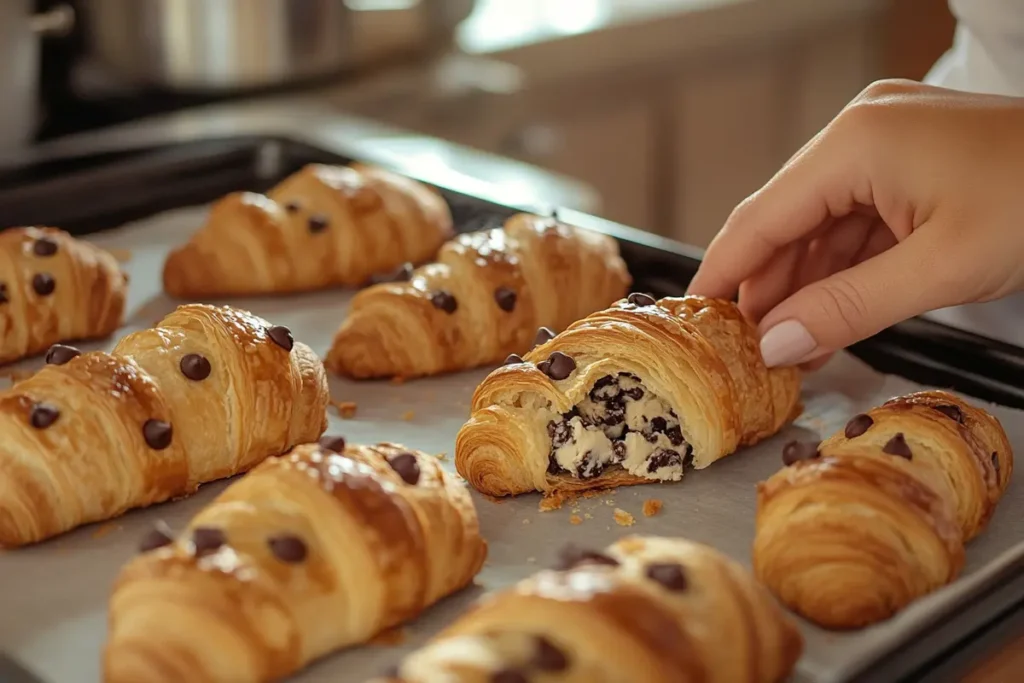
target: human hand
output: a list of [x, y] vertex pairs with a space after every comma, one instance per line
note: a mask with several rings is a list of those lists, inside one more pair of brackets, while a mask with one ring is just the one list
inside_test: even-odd
[[798, 364], [816, 367], [834, 352], [898, 322], [930, 310], [959, 304], [994, 300], [1024, 287], [1024, 99], [962, 93], [906, 81], [879, 81], [862, 92], [831, 123], [794, 155], [767, 185], [738, 205], [710, 246], [689, 290], [693, 294], [729, 298], [738, 292], [740, 308], [762, 331], [761, 351], [768, 366]]

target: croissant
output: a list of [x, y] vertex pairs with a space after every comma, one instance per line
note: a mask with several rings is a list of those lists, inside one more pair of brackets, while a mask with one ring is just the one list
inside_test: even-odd
[[626, 294], [631, 279], [613, 238], [537, 216], [518, 213], [500, 228], [462, 235], [443, 246], [437, 261], [408, 274], [408, 281], [379, 284], [357, 293], [324, 361], [330, 371], [353, 378], [432, 375], [501, 362], [510, 353], [525, 353], [539, 327], [561, 329], [578, 319], [615, 301]]
[[790, 443], [782, 455], [787, 466], [759, 485], [753, 564], [758, 578], [792, 609], [825, 628], [856, 629], [889, 618], [916, 599], [956, 579], [964, 564], [964, 544], [983, 530], [1010, 480], [1013, 458], [1010, 444], [997, 418], [946, 391], [925, 391], [897, 398], [851, 419], [844, 429], [819, 445]]
[[202, 305], [181, 306], [152, 329], [132, 333], [121, 339], [111, 354], [101, 352], [81, 353], [72, 347], [55, 345], [47, 355], [48, 366], [0, 395], [0, 546], [19, 546], [54, 536], [86, 523], [111, 518], [128, 510], [193, 493], [199, 484], [245, 471], [270, 455], [283, 452], [295, 444], [316, 439], [326, 429], [327, 382], [322, 366], [308, 346], [294, 341], [289, 331], [241, 310]]
[[110, 601], [109, 636], [104, 655], [105, 683], [181, 683], [260, 683], [285, 677], [333, 650], [365, 642], [380, 631], [416, 616], [441, 598], [467, 585], [482, 567], [487, 551], [468, 490], [431, 456], [392, 444], [347, 447], [340, 437], [325, 437], [320, 444], [303, 444], [284, 457], [269, 459], [232, 485], [196, 516], [177, 540], [157, 529], [142, 542], [145, 552], [123, 568]]
[[62, 230], [46, 227], [22, 227], [0, 231], [0, 363], [7, 363], [43, 352], [56, 342], [101, 338], [108, 336], [120, 326], [123, 317], [128, 277], [123, 273], [112, 255], [87, 242], [77, 240]]
[[570, 549], [564, 553], [560, 570], [544, 570], [506, 590], [485, 597], [438, 637], [404, 659], [400, 666], [376, 683], [521, 683], [525, 681], [572, 683], [774, 683], [786, 680], [803, 650], [803, 640], [799, 631], [761, 586], [737, 563], [709, 547], [681, 539], [628, 536], [601, 552]]
[[163, 289], [173, 297], [188, 298], [299, 292], [341, 285], [361, 285], [377, 272], [395, 269], [404, 262], [423, 262], [433, 257], [444, 241], [454, 235], [451, 212], [439, 193], [416, 181], [373, 167], [357, 164], [347, 167], [312, 164], [285, 179], [265, 195], [249, 192], [231, 193], [213, 205], [207, 223], [184, 245], [169, 254], [163, 268]]
[[655, 299], [635, 292], [606, 310], [590, 315], [521, 358], [513, 357], [483, 380], [473, 396], [471, 418], [459, 431], [456, 442], [456, 468], [477, 490], [492, 496], [513, 495], [536, 490], [550, 494], [680, 479], [687, 467], [703, 468], [743, 447], [767, 438], [800, 413], [800, 375], [795, 369], [767, 369], [760, 355], [756, 331], [731, 302], [695, 297]]

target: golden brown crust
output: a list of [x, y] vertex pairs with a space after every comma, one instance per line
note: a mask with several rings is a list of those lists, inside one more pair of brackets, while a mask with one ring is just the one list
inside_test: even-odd
[[[803, 650], [801, 633], [764, 590], [739, 565], [711, 548], [684, 540], [630, 536], [607, 548], [602, 563], [584, 563], [562, 571], [543, 571], [508, 589], [486, 597], [427, 645], [404, 659], [396, 676], [386, 680], [396, 683], [489, 683], [498, 672], [515, 672], [533, 681], [532, 676], [562, 683], [609, 683], [627, 681], [658, 683], [776, 683], [787, 678]], [[662, 582], [650, 578], [651, 567], [658, 567]]]
[[[524, 362], [500, 367], [483, 380], [473, 396], [471, 417], [456, 436], [456, 467], [477, 490], [492, 496], [514, 495], [535, 490], [551, 494], [652, 482], [646, 478], [612, 466], [595, 478], [585, 479], [547, 471], [552, 441], [547, 424], [583, 401], [600, 378], [625, 372], [638, 378], [646, 389], [667, 402], [679, 419], [683, 436], [692, 449], [694, 467], [702, 468], [734, 452], [740, 446], [753, 444], [775, 433], [800, 413], [800, 375], [796, 369], [766, 369], [757, 347], [757, 333], [731, 302], [695, 297], [661, 299], [656, 305], [636, 305], [625, 300], [576, 322], [564, 332], [524, 356]], [[562, 352], [575, 360], [575, 370], [564, 380], [554, 381], [537, 367], [554, 352]]]
[[624, 296], [631, 280], [614, 239], [538, 216], [519, 214], [508, 219], [503, 228], [462, 235], [444, 245], [436, 262], [417, 269], [409, 281], [380, 284], [357, 293], [324, 361], [332, 372], [355, 378], [431, 375], [498, 363], [511, 353], [525, 353], [540, 326], [561, 330], [574, 321]]
[[[312, 443], [295, 448], [290, 454], [264, 462], [225, 491], [193, 519], [178, 540], [130, 561], [118, 578], [110, 604], [110, 633], [104, 656], [105, 682], [114, 683], [201, 681], [208, 683], [247, 681], [255, 683], [280, 679], [333, 650], [365, 642], [381, 631], [413, 617], [443, 597], [469, 584], [484, 563], [486, 548], [468, 490], [428, 455], [393, 444], [346, 447], [341, 455]], [[223, 545], [196, 554], [196, 529], [212, 529], [222, 534]], [[391, 464], [398, 457], [415, 459], [418, 477], [401, 476]], [[284, 556], [274, 551], [270, 539], [289, 538], [293, 551], [297, 540], [304, 551]]]
[[[290, 351], [272, 341], [270, 323], [249, 313], [230, 308], [192, 304], [179, 307], [154, 328], [132, 333], [121, 339], [111, 354], [93, 351], [47, 367], [0, 395], [0, 546], [16, 546], [39, 541], [83, 524], [116, 516], [129, 509], [192, 493], [201, 483], [243, 472], [267, 457], [318, 437], [326, 427], [327, 381], [321, 364], [309, 347], [296, 341]], [[196, 353], [208, 361], [209, 374], [201, 379], [188, 379], [182, 367], [185, 358]], [[153, 420], [171, 426], [165, 434]]]
[[63, 230], [46, 227], [25, 227], [0, 230], [0, 364], [41, 353], [57, 342], [103, 338], [115, 331], [122, 322], [128, 280], [112, 255], [87, 242], [77, 240]]
[[164, 290], [178, 298], [285, 293], [314, 290], [332, 286], [354, 286], [364, 284], [372, 275], [393, 270], [405, 262], [421, 263], [433, 257], [444, 241], [454, 235], [450, 211], [439, 193], [425, 185], [378, 168], [357, 164], [346, 167], [311, 164], [281, 182], [266, 195], [248, 192], [231, 193], [213, 205], [206, 225], [192, 236], [188, 243], [168, 254], [163, 273]]
[[1011, 448], [996, 418], [947, 391], [926, 391], [898, 397], [851, 420], [848, 426], [819, 445], [819, 456], [785, 467], [758, 487], [757, 533], [754, 545], [754, 566], [758, 577], [788, 606], [821, 626], [836, 629], [859, 628], [888, 618], [916, 599], [956, 579], [964, 563], [964, 544], [984, 528], [1009, 480], [1013, 458]]

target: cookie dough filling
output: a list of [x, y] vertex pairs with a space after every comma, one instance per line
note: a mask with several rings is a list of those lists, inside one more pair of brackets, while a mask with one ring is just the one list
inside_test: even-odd
[[548, 472], [552, 474], [569, 474], [582, 480], [597, 477], [609, 467], [618, 466], [636, 476], [659, 480], [679, 480], [692, 459], [691, 448], [682, 435], [678, 418], [668, 404], [648, 390], [635, 375], [620, 372], [617, 376], [605, 376], [597, 381], [585, 399], [570, 411], [549, 422], [547, 428], [551, 443]]

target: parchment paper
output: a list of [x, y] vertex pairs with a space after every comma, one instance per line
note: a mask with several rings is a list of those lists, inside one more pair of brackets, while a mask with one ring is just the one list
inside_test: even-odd
[[[484, 534], [490, 545], [490, 557], [475, 586], [440, 603], [382, 643], [356, 648], [323, 659], [293, 680], [304, 682], [363, 682], [447, 624], [481, 593], [504, 586], [552, 563], [559, 548], [568, 541], [601, 547], [629, 533], [676, 535], [711, 544], [748, 566], [754, 527], [755, 484], [779, 469], [781, 446], [791, 439], [828, 435], [842, 426], [851, 415], [919, 386], [900, 378], [880, 375], [850, 356], [840, 356], [805, 383], [806, 412], [796, 424], [767, 442], [719, 461], [704, 471], [690, 473], [679, 483], [625, 488], [550, 512], [539, 512], [536, 494], [497, 504], [474, 494]], [[193, 498], [133, 512], [110, 522], [88, 526], [37, 546], [0, 554], [0, 648], [50, 682], [98, 682], [109, 588], [121, 565], [134, 555], [138, 540], [158, 518], [178, 529], [228, 483], [208, 484]], [[807, 649], [793, 681], [821, 683], [840, 682], [875, 658], [909, 640], [909, 634], [978, 589], [998, 571], [1024, 555], [1024, 490], [1018, 473], [985, 533], [969, 545], [967, 566], [961, 580], [916, 603], [888, 622], [848, 635], [829, 634], [803, 623]], [[466, 418], [473, 389], [490, 369], [484, 369], [396, 385], [386, 382], [353, 383], [331, 378], [332, 398], [359, 404], [355, 419], [343, 420], [331, 409], [329, 433], [341, 433], [354, 442], [396, 441], [433, 453], [446, 453], [445, 465], [451, 469], [455, 433]], [[131, 274], [128, 323], [122, 333], [154, 324], [177, 305], [160, 293], [160, 272], [165, 251], [201, 223], [205, 208], [177, 209], [126, 229], [95, 236], [92, 240], [108, 248], [133, 252], [124, 266]], [[226, 301], [290, 327], [296, 337], [323, 354], [346, 309], [351, 293], [331, 291], [291, 297]], [[1024, 453], [1024, 413], [998, 407], [988, 407], [1003, 423], [1018, 453]], [[658, 499], [665, 505], [659, 515], [648, 518], [641, 511], [647, 499]], [[636, 524], [624, 528], [613, 519], [616, 508], [631, 514]], [[79, 345], [85, 349], [112, 348], [112, 341]], [[41, 359], [15, 366], [16, 371], [38, 368]]]

